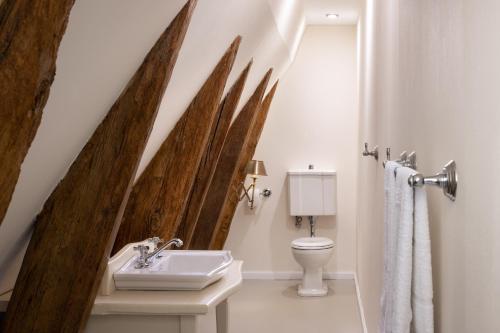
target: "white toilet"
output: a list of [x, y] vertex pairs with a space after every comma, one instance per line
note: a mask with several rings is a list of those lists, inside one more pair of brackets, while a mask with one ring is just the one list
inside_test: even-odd
[[333, 252], [334, 243], [331, 239], [323, 237], [307, 237], [303, 238], [299, 238], [291, 242], [292, 252], [295, 259], [303, 268], [303, 277], [301, 285], [298, 288], [298, 294], [301, 296], [325, 296], [328, 292], [328, 287], [323, 281], [323, 268], [327, 263], [331, 257]]
[[328, 292], [327, 284], [323, 282], [323, 268], [328, 262], [332, 255], [334, 246], [334, 241], [328, 238], [322, 237], [315, 237], [315, 217], [319, 216], [336, 215], [336, 171], [321, 171], [311, 170], [303, 170], [289, 171], [289, 199], [290, 215], [295, 216], [297, 221], [296, 225], [300, 227], [302, 216], [308, 216], [310, 225], [310, 237], [299, 238], [292, 241], [291, 246], [292, 252], [295, 259], [303, 268], [303, 275], [302, 282], [298, 288], [298, 295], [303, 296], [325, 296]]

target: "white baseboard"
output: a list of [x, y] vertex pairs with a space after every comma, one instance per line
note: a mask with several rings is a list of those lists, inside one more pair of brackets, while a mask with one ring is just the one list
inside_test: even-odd
[[[300, 280], [303, 274], [302, 271], [242, 271], [243, 279], [254, 280]], [[322, 275], [324, 279], [333, 280], [354, 280], [355, 276], [354, 272], [326, 272]]]
[[357, 276], [357, 274], [354, 274], [355, 288], [356, 286], [357, 301], [363, 330], [364, 333], [368, 333], [364, 312], [359, 283]]

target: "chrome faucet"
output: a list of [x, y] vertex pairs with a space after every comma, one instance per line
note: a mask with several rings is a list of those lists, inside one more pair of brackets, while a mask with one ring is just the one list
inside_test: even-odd
[[[183, 246], [183, 242], [182, 240], [178, 238], [174, 238], [165, 243], [159, 247], [158, 247], [151, 253], [147, 255], [146, 260], [148, 260], [151, 258], [156, 256], [162, 251], [168, 247], [169, 247], [172, 245], [173, 245], [178, 248]], [[162, 243], [164, 242], [160, 240], [161, 244]]]
[[[149, 253], [149, 246], [145, 245], [139, 245], [134, 247], [134, 250], [138, 250], [140, 254], [136, 261], [135, 268], [139, 269], [141, 268], [148, 267], [150, 263], [150, 259], [155, 257], [159, 257], [160, 252], [169, 247], [173, 245], [178, 248], [183, 246], [183, 242], [181, 239], [177, 238], [172, 239], [167, 242], [165, 242], [157, 237], [153, 237], [148, 240], [154, 243], [155, 249], [154, 247], [153, 252]], [[158, 247], [157, 244], [159, 243], [165, 243]]]

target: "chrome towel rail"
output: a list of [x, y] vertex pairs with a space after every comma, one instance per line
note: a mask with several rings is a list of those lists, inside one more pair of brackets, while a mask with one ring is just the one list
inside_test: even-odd
[[452, 160], [446, 164], [442, 170], [442, 171], [433, 176], [426, 177], [419, 173], [413, 175], [408, 178], [408, 184], [413, 187], [421, 187], [427, 184], [437, 186], [442, 188], [444, 195], [450, 199], [455, 202], [458, 182], [458, 176], [456, 170], [456, 162]]

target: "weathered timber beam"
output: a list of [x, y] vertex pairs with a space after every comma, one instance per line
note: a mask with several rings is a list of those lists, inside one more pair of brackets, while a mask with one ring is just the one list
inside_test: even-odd
[[250, 137], [245, 147], [242, 149], [241, 156], [237, 169], [237, 173], [233, 181], [219, 218], [219, 227], [216, 233], [214, 233], [210, 246], [210, 249], [219, 250], [223, 248], [229, 232], [231, 223], [235, 213], [239, 200], [239, 194], [241, 190], [241, 184], [245, 181], [246, 175], [246, 166], [253, 156], [265, 123], [269, 109], [277, 87], [278, 83], [277, 81], [266, 96], [261, 106], [256, 119], [251, 130]]
[[209, 249], [213, 238], [220, 228], [221, 216], [225, 202], [232, 188], [232, 183], [236, 180], [238, 168], [242, 154], [242, 149], [247, 145], [250, 138], [251, 130], [256, 119], [260, 105], [272, 72], [271, 68], [266, 74], [252, 95], [231, 125], [225, 141], [210, 185], [209, 192], [206, 196], [194, 230], [190, 247], [193, 249]]
[[206, 195], [229, 128], [232, 119], [242, 93], [252, 62], [250, 62], [233, 85], [219, 106], [216, 119], [212, 125], [208, 143], [206, 145], [204, 153], [196, 175], [195, 180], [184, 210], [183, 215], [175, 236], [183, 240], [185, 248], [189, 248], [194, 230]]
[[147, 55], [142, 64], [71, 166], [67, 173], [51, 194], [35, 222], [35, 228], [9, 303], [3, 327], [4, 332], [79, 332], [83, 330], [91, 310], [128, 197], [136, 171], [188, 26], [196, 1], [188, 1]]
[[180, 222], [184, 208], [190, 192], [214, 122], [227, 79], [233, 65], [241, 39], [237, 37], [228, 49], [184, 113], [143, 172], [134, 186], [124, 214], [122, 224], [116, 239], [113, 251], [115, 253], [128, 243], [154, 236], [170, 239], [174, 236]]
[[55, 75], [57, 54], [60, 43], [65, 31], [68, 19], [74, 0], [62, 0], [58, 1], [44, 0], [37, 1], [23, 0], [4, 0], [0, 4], [0, 160], [0, 225], [3, 220], [12, 197], [20, 172], [21, 165], [35, 136], [41, 120], [43, 109], [47, 101], [52, 83]]

